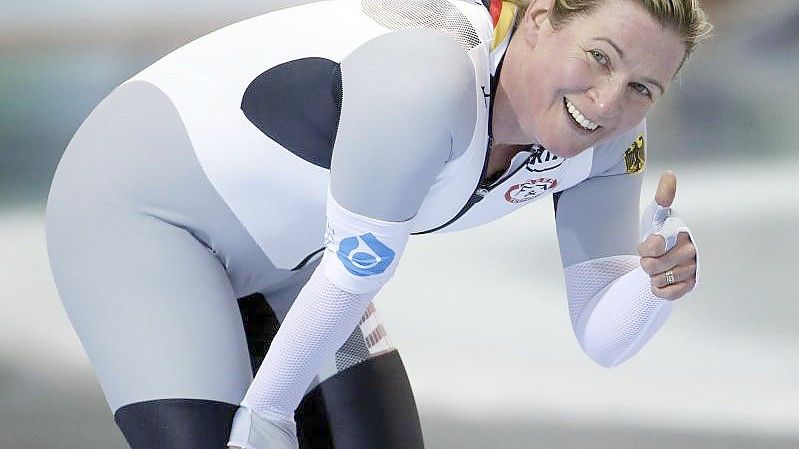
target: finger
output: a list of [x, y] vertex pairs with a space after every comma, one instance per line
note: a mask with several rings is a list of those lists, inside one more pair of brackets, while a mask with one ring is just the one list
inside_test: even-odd
[[663, 255], [666, 251], [666, 242], [664, 237], [660, 235], [651, 234], [642, 242], [638, 245], [637, 250], [640, 256], [645, 257], [657, 257]]
[[[686, 265], [678, 265], [671, 269], [674, 279], [671, 285], [681, 282], [695, 279], [696, 273], [696, 263], [691, 263]], [[651, 284], [653, 288], [661, 288], [670, 285], [667, 281], [665, 271], [651, 276]]]
[[655, 197], [657, 204], [663, 207], [670, 207], [674, 200], [676, 193], [676, 175], [673, 171], [667, 170], [662, 173], [660, 178]]
[[[644, 241], [638, 244], [638, 255], [642, 257], [659, 257], [667, 253], [666, 248], [666, 238], [658, 234], [651, 234]], [[672, 251], [679, 245], [684, 245], [691, 242], [691, 237], [689, 237], [687, 232], [681, 232], [677, 234], [677, 238], [673, 247], [668, 251]]]
[[685, 265], [696, 262], [696, 250], [686, 233], [680, 233], [677, 242], [673, 248], [661, 256], [653, 257], [641, 257], [640, 263], [642, 267], [650, 276], [661, 273], [680, 265]]
[[690, 280], [673, 284], [665, 287], [659, 288], [652, 287], [652, 291], [654, 295], [660, 298], [672, 301], [680, 298], [692, 290], [695, 284], [695, 280]]

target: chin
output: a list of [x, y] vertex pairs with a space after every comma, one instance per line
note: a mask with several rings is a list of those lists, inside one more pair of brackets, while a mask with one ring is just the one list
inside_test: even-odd
[[585, 151], [588, 147], [577, 149], [568, 148], [560, 147], [545, 147], [553, 154], [559, 157], [564, 158], [571, 158], [576, 156]]
[[542, 139], [536, 139], [540, 144], [550, 152], [555, 155], [562, 158], [570, 158], [578, 155], [593, 145], [594, 144], [582, 144], [575, 142], [567, 142], [560, 139], [548, 139], [544, 138]]
[[560, 134], [554, 136], [553, 134], [541, 136], [545, 138], [538, 140], [545, 148], [558, 157], [567, 158], [575, 157], [586, 150], [599, 144], [607, 138], [607, 132], [598, 132], [587, 135], [582, 133], [578, 135], [570, 130], [567, 130], [566, 135]]

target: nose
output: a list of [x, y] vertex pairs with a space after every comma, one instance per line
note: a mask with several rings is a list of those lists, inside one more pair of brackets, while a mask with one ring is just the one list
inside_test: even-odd
[[602, 79], [592, 88], [588, 90], [588, 95], [594, 104], [600, 119], [612, 119], [620, 116], [623, 105], [625, 91], [626, 81], [618, 77], [607, 77]]

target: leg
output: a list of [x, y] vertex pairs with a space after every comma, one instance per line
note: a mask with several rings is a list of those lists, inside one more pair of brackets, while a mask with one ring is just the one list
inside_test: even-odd
[[[377, 316], [374, 306], [370, 305], [361, 322], [344, 345], [337, 351], [334, 359], [329, 360], [300, 405], [295, 416], [301, 449], [343, 448], [364, 449], [375, 447], [390, 449], [423, 449], [421, 429], [414, 399], [404, 367], [398, 353], [389, 343], [384, 329]], [[260, 364], [279, 324], [315, 266], [309, 266], [301, 273], [297, 283], [279, 290], [265, 291], [268, 304], [260, 294], [241, 300], [242, 313], [248, 334], [254, 373]], [[249, 425], [247, 416], [240, 412], [236, 419], [243, 426]]]
[[245, 338], [229, 274], [208, 242], [197, 236], [229, 235], [200, 226], [225, 219], [209, 216], [225, 208], [203, 177], [177, 113], [159, 92], [140, 85], [118, 89], [93, 112], [74, 138], [56, 174], [48, 205], [47, 238], [53, 275], [67, 313], [88, 354], [115, 420], [133, 449], [220, 449], [227, 443], [232, 417], [252, 378]]
[[[164, 449], [222, 447], [226, 444], [233, 413], [252, 379], [244, 335], [233, 292], [218, 261], [186, 231], [143, 216], [134, 229], [121, 223], [104, 222], [125, 238], [103, 239], [101, 230], [87, 229], [89, 236], [73, 230], [64, 244], [50, 243], [53, 271], [64, 305], [93, 365], [117, 423], [133, 448]], [[82, 266], [75, 270], [76, 259]], [[93, 254], [80, 254], [91, 249]]]

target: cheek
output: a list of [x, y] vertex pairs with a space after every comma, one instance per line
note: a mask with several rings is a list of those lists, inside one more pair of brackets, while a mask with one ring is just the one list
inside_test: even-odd
[[594, 75], [591, 67], [583, 58], [573, 57], [564, 62], [562, 67], [562, 71], [559, 78], [565, 85], [572, 89], [584, 89], [589, 86]]
[[567, 94], [585, 90], [589, 84], [592, 74], [589, 66], [579, 58], [572, 57], [561, 59], [550, 65], [537, 65], [528, 75], [528, 83], [526, 87], [528, 97], [533, 99], [534, 108], [543, 114], [545, 110], [555, 109], [560, 110], [562, 103], [562, 98]]
[[571, 54], [567, 55], [561, 55], [553, 59], [551, 63], [542, 65], [539, 69], [544, 74], [549, 82], [549, 87], [551, 91], [559, 99], [566, 93], [572, 93], [585, 90], [589, 87], [594, 76], [592, 68], [586, 59], [580, 55], [576, 54]]
[[652, 104], [650, 102], [636, 99], [629, 103], [625, 108], [618, 126], [621, 133], [628, 130], [640, 123], [651, 109]]

